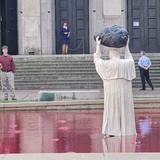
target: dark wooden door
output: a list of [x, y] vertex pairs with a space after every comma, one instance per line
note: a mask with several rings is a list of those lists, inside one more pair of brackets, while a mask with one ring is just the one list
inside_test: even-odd
[[7, 45], [9, 48], [9, 54], [13, 55], [17, 55], [18, 53], [18, 45], [17, 28], [17, 0], [1, 0], [2, 17], [1, 25], [1, 29], [2, 33], [1, 34], [2, 38], [1, 43], [3, 45]]
[[159, 52], [160, 50], [160, 4], [160, 0], [128, 0], [128, 18], [128, 29], [130, 37], [130, 48], [131, 52], [141, 52], [139, 51], [144, 50], [147, 52]]
[[71, 54], [78, 54], [89, 53], [89, 0], [55, 0], [56, 8], [56, 35], [55, 40], [56, 38], [56, 52], [57, 54], [61, 54], [62, 52], [61, 44], [60, 29], [64, 21], [66, 21], [70, 30], [70, 32], [69, 49], [68, 53]]

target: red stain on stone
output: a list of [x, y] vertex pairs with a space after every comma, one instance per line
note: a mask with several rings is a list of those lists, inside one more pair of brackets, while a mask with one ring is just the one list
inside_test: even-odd
[[12, 130], [7, 133], [14, 134], [18, 134], [23, 132], [20, 130]]
[[131, 144], [140, 144], [140, 142], [134, 141], [132, 141]]
[[65, 123], [67, 121], [63, 120], [57, 120], [57, 123]]
[[94, 130], [99, 130], [101, 128], [95, 127]]
[[72, 128], [65, 126], [64, 127], [60, 127], [57, 129], [62, 130], [68, 130]]
[[59, 139], [55, 138], [51, 140], [55, 142], [59, 141]]
[[10, 124], [10, 128], [14, 128], [18, 126], [15, 124]]

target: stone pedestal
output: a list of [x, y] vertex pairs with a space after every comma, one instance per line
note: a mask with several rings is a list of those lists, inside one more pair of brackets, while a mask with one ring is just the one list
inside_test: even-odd
[[98, 90], [93, 90], [83, 91], [77, 90], [79, 91], [70, 90], [72, 91], [39, 91], [38, 96], [38, 100], [41, 101], [63, 101], [80, 100], [95, 100], [100, 99], [100, 91]]

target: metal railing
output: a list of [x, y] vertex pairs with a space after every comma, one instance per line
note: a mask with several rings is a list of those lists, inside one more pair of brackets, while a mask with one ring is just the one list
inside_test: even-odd
[[84, 43], [84, 38], [82, 38], [82, 39], [77, 47], [73, 49], [74, 48], [67, 47], [70, 49], [68, 50], [74, 51], [80, 48], [82, 44], [83, 53], [84, 55], [84, 46], [85, 48]]

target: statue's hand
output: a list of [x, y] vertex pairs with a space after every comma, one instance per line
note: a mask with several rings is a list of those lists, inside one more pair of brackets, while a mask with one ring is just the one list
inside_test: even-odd
[[96, 38], [96, 44], [99, 45], [101, 44], [101, 40], [98, 35]]

